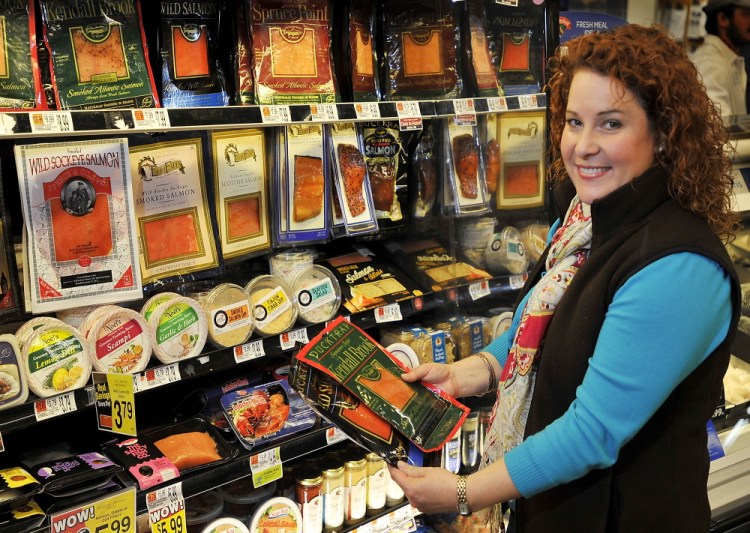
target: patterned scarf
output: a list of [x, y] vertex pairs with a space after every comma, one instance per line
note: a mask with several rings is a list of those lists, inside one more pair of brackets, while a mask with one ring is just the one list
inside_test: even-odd
[[[575, 274], [587, 258], [591, 246], [592, 228], [590, 206], [582, 202], [576, 196], [571, 203], [562, 226], [557, 230], [551, 242], [546, 262], [546, 271], [526, 301], [500, 380], [497, 399], [494, 405], [483, 463], [483, 467], [502, 457], [504, 453], [522, 442], [534, 388], [539, 352], [549, 324], [561, 299]], [[494, 532], [502, 531], [498, 505], [485, 511], [483, 519], [487, 531]]]

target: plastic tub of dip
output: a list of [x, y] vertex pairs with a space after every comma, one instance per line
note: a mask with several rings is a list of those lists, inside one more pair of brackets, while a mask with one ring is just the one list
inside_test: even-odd
[[300, 320], [307, 324], [318, 324], [329, 320], [335, 316], [338, 311], [341, 301], [341, 291], [339, 282], [330, 270], [320, 265], [313, 264], [300, 270], [296, 275], [292, 283], [295, 304]]
[[292, 298], [293, 292], [291, 288], [282, 278], [272, 275], [261, 275], [252, 280], [247, 284], [246, 289], [250, 300], [255, 328], [261, 335], [275, 335], [289, 330], [294, 324], [297, 317], [297, 312]]
[[317, 254], [311, 249], [300, 249], [296, 250], [290, 250], [276, 253], [269, 256], [269, 266], [270, 274], [280, 277], [287, 280], [292, 280], [297, 272], [313, 264], [313, 262]]
[[209, 339], [211, 343], [218, 348], [232, 347], [245, 343], [250, 337], [253, 331], [253, 322], [248, 292], [242, 287], [232, 283], [223, 283], [210, 291], [201, 302], [206, 314], [208, 326]]

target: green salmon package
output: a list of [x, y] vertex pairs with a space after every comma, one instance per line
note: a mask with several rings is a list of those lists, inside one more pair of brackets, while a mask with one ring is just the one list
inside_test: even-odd
[[358, 327], [339, 317], [306, 345], [296, 356], [301, 361], [321, 370], [332, 377], [379, 416], [387, 421], [423, 451], [429, 452], [438, 450], [455, 434], [469, 413], [469, 409], [453, 398], [433, 386], [422, 382], [408, 383], [400, 377], [406, 369], [382, 347]]

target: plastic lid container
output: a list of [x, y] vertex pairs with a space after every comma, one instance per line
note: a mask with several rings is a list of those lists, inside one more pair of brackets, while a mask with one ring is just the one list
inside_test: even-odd
[[237, 519], [229, 517], [222, 517], [207, 525], [202, 531], [201, 533], [250, 533], [246, 525]]
[[405, 366], [411, 369], [416, 368], [420, 363], [419, 358], [413, 348], [406, 344], [402, 343], [393, 343], [385, 348], [389, 352]]
[[292, 280], [298, 271], [313, 264], [317, 254], [313, 249], [298, 249], [279, 252], [269, 256], [269, 268], [271, 275], [282, 277], [283, 279]]
[[255, 278], [248, 283], [246, 288], [251, 304], [255, 329], [263, 335], [275, 335], [289, 330], [295, 323], [297, 316], [297, 312], [292, 298], [293, 292], [290, 286], [282, 278], [272, 275], [262, 275]]
[[204, 310], [196, 300], [187, 297], [177, 296], [160, 303], [151, 313], [147, 321], [154, 332], [155, 342], [153, 349], [154, 354], [162, 363], [167, 364], [198, 356], [205, 345], [208, 333]]
[[221, 496], [214, 490], [213, 490], [192, 497], [186, 500], [185, 514], [187, 530], [188, 533], [200, 533], [207, 524], [214, 520], [221, 514], [223, 509]]
[[276, 481], [272, 482], [257, 488], [253, 487], [252, 476], [248, 476], [220, 487], [217, 490], [223, 500], [223, 507], [226, 514], [242, 519], [249, 520], [259, 504], [273, 496], [276, 490]]
[[209, 339], [212, 344], [218, 348], [230, 347], [244, 344], [250, 337], [254, 328], [249, 298], [246, 290], [241, 286], [230, 283], [224, 283], [212, 289], [201, 302], [206, 314], [208, 326]]
[[312, 264], [298, 271], [292, 283], [295, 303], [300, 320], [307, 324], [316, 324], [324, 322], [334, 317], [338, 311], [341, 301], [341, 290], [339, 282], [332, 272], [324, 266]]
[[76, 329], [56, 319], [56, 323], [40, 327], [32, 331], [21, 349], [23, 365], [30, 391], [40, 397], [47, 397], [82, 388], [89, 379], [92, 367], [90, 342]]
[[276, 497], [260, 504], [250, 522], [250, 533], [265, 533], [269, 531], [275, 532], [294, 533], [302, 533], [302, 518], [301, 513], [297, 505], [293, 500], [283, 497]]
[[153, 334], [151, 327], [141, 314], [133, 310], [117, 306], [106, 306], [103, 310], [95, 313], [97, 318], [91, 322], [85, 335], [91, 344], [92, 352], [92, 361], [94, 369], [99, 372], [124, 373], [136, 373], [145, 369], [152, 354]]
[[0, 351], [3, 355], [0, 366], [0, 410], [14, 406], [25, 402], [28, 396], [28, 388], [25, 373], [20, 365], [21, 357], [21, 352], [15, 336], [11, 334], [4, 334], [0, 336]]
[[469, 249], [474, 248], [479, 249], [484, 248], [492, 235], [495, 231], [495, 218], [484, 217], [475, 219], [467, 219], [461, 223], [461, 246]]
[[485, 256], [487, 268], [494, 274], [510, 273], [511, 274], [521, 274], [527, 271], [528, 263], [528, 259], [523, 246], [520, 233], [514, 226], [507, 226], [500, 232], [495, 234], [487, 245], [485, 252]]
[[165, 292], [156, 294], [148, 299], [144, 304], [141, 309], [141, 314], [148, 320], [155, 309], [160, 305], [173, 298], [179, 297], [180, 295], [174, 292]]

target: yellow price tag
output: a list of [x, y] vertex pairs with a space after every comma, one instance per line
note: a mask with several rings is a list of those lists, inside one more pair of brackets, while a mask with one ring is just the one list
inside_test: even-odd
[[135, 519], [136, 513], [136, 491], [134, 487], [116, 493], [96, 501], [50, 516], [50, 533], [77, 533], [81, 531], [89, 531], [93, 533], [136, 533], [136, 527]]
[[180, 481], [179, 483], [158, 489], [146, 495], [146, 502], [149, 515], [149, 521], [152, 533], [186, 533], [187, 530], [186, 525], [185, 504]]
[[[151, 524], [151, 529], [152, 533], [186, 533], [186, 520], [184, 504], [181, 509], [173, 514], [169, 514], [163, 518], [160, 516], [157, 522]], [[169, 512], [169, 508], [161, 508], [165, 513]]]
[[135, 405], [133, 379], [131, 374], [115, 374], [107, 373], [107, 381], [111, 397], [112, 413], [112, 431], [123, 435], [136, 436], [137, 432], [136, 428]]

